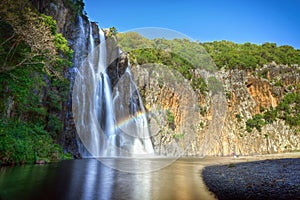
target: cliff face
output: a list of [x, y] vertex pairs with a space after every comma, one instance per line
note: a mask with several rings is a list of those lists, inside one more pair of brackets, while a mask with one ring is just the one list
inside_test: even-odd
[[255, 102], [256, 105], [254, 111], [255, 114], [260, 112], [260, 107], [269, 108], [270, 106], [275, 107], [276, 107], [278, 103], [278, 99], [272, 94], [271, 85], [269, 81], [267, 80], [263, 80], [259, 78], [250, 76], [247, 79], [246, 87], [248, 92]]
[[[297, 92], [296, 90], [292, 91], [287, 90], [288, 87], [299, 84], [299, 77], [294, 75], [299, 73], [299, 67], [277, 66], [274, 63], [268, 66], [264, 66], [260, 71], [249, 73], [237, 70], [228, 72], [223, 72], [223, 77], [225, 81], [225, 88], [232, 93], [231, 98], [228, 99], [228, 112], [225, 123], [224, 134], [228, 136], [228, 140], [223, 141], [229, 145], [229, 149], [224, 149], [224, 154], [228, 154], [232, 151], [241, 154], [273, 153], [298, 150], [300, 138], [299, 135], [299, 127], [292, 127], [288, 125], [281, 119], [277, 119], [274, 121], [263, 126], [262, 127], [261, 131], [255, 129], [250, 132], [245, 131], [246, 122], [253, 115], [259, 113], [264, 113], [264, 109], [276, 108], [279, 103], [287, 92]], [[262, 71], [266, 72], [266, 77], [262, 78], [257, 75]], [[282, 85], [278, 85], [279, 81]]]
[[[159, 71], [163, 66], [150, 68], [146, 66], [137, 66], [133, 67], [133, 71], [140, 87], [141, 91], [144, 95], [144, 102], [150, 113], [154, 111], [154, 116], [160, 116], [160, 109], [165, 111], [168, 110], [174, 115], [174, 127], [169, 127], [170, 123], [166, 112], [164, 117], [158, 117], [160, 125], [154, 138], [154, 144], [158, 152], [163, 154], [174, 155], [181, 152], [185, 155], [230, 155], [233, 153], [245, 155], [275, 153], [299, 150], [300, 145], [299, 127], [292, 127], [286, 124], [284, 120], [278, 118], [270, 123], [265, 123], [260, 130], [254, 129], [250, 131], [246, 128], [247, 121], [257, 114], [262, 114], [268, 109], [275, 109], [286, 94], [290, 92], [298, 92], [290, 87], [299, 84], [299, 67], [280, 66], [273, 63], [257, 71], [231, 70], [223, 70], [214, 75], [223, 81], [224, 94], [213, 94], [210, 92], [205, 96], [193, 91], [187, 80], [174, 80], [171, 83], [163, 77], [170, 77]], [[181, 151], [176, 151], [173, 149], [181, 149]], [[150, 122], [153, 120], [150, 116]]]
[[[178, 72], [169, 69], [165, 66], [156, 64], [151, 65], [133, 66], [132, 70], [136, 79], [137, 83], [140, 87], [140, 92], [143, 98], [144, 104], [147, 110], [149, 119], [149, 125], [151, 129], [153, 137], [153, 142], [156, 152], [162, 155], [184, 155], [182, 154], [192, 155], [196, 153], [196, 149], [192, 147], [197, 146], [195, 138], [200, 120], [200, 113], [198, 112], [196, 107], [197, 103], [197, 95], [187, 81]], [[184, 151], [188, 148], [190, 149], [188, 152]]]

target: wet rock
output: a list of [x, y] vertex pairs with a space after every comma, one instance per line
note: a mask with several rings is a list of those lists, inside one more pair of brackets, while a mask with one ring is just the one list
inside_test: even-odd
[[44, 165], [48, 163], [44, 160], [37, 160], [36, 159], [35, 164], [40, 165]]

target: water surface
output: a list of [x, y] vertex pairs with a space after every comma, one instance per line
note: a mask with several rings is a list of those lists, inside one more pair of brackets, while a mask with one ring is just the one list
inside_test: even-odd
[[[154, 172], [142, 173], [131, 173], [119, 171], [111, 168], [94, 159], [84, 159], [82, 160], [72, 160], [53, 163], [46, 165], [30, 165], [15, 167], [10, 167], [2, 168], [0, 172], [0, 199], [73, 199], [101, 199], [141, 199], [145, 200], [150, 199], [205, 199], [212, 198], [207, 191], [200, 176], [200, 172], [203, 167], [203, 163], [202, 159], [181, 159], [168, 166]], [[135, 164], [142, 165], [146, 168], [159, 163], [169, 161], [162, 159], [148, 159], [143, 161], [135, 159], [106, 159], [106, 163], [114, 164], [116, 168], [120, 165], [129, 167], [134, 167]]]

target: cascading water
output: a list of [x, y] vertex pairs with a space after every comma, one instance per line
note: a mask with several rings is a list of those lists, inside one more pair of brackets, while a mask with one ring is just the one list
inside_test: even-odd
[[90, 24], [89, 45], [89, 54], [86, 60], [81, 65], [77, 74], [74, 86], [72, 99], [74, 116], [77, 132], [88, 153], [79, 149], [82, 156], [87, 157], [91, 155], [95, 157], [110, 156], [137, 156], [141, 154], [153, 154], [154, 152], [150, 136], [147, 120], [141, 98], [136, 85], [133, 80], [129, 65], [124, 75], [120, 78], [115, 86], [113, 91], [107, 71], [107, 61], [105, 36], [101, 28], [97, 36], [100, 40], [100, 44], [95, 48], [95, 41], [93, 35], [93, 29]]
[[99, 30], [100, 42], [99, 57], [97, 65], [95, 85], [96, 85], [96, 97], [95, 106], [97, 118], [102, 130], [103, 130], [106, 142], [103, 143], [102, 148], [101, 155], [117, 156], [116, 151], [108, 147], [116, 145], [116, 136], [115, 127], [114, 120], [115, 122], [114, 116], [112, 100], [112, 96], [111, 87], [110, 81], [106, 71], [107, 66], [106, 61], [106, 47], [105, 36], [102, 30]]
[[118, 136], [122, 139], [120, 145], [128, 151], [133, 152], [136, 154], [154, 153], [154, 152], [151, 140], [145, 109], [142, 103], [142, 100], [130, 70], [130, 66], [129, 64], [124, 74], [117, 84], [114, 89], [114, 103], [116, 116], [118, 116], [116, 120]]

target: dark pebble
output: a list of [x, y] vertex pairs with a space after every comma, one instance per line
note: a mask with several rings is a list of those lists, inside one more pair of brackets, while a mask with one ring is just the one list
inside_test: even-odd
[[254, 200], [259, 199], [265, 199], [287, 200], [291, 199], [296, 200], [300, 200], [300, 158], [288, 158], [286, 159], [269, 160], [250, 162], [226, 165], [222, 165], [205, 167], [202, 173], [203, 178], [205, 183], [211, 192], [213, 192], [219, 200], [239, 199], [243, 200], [250, 199]]

